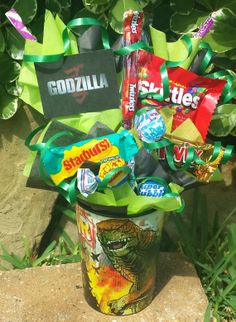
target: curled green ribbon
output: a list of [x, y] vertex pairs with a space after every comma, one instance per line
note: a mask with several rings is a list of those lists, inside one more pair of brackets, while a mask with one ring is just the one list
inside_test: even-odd
[[130, 54], [130, 53], [139, 49], [147, 49], [145, 50], [150, 51], [150, 47], [145, 43], [141, 41], [137, 41], [139, 42], [136, 42], [126, 46], [114, 51], [114, 54], [119, 55], [121, 56]]
[[180, 39], [183, 41], [187, 48], [188, 53], [186, 58], [184, 60], [180, 61], [166, 61], [167, 66], [170, 67], [177, 67], [184, 63], [185, 60], [188, 59], [192, 52], [192, 45], [191, 38], [189, 36], [185, 35], [183, 35]]
[[[58, 192], [62, 194], [67, 201], [72, 204], [76, 202], [77, 196], [80, 193], [76, 187], [76, 178], [73, 178], [70, 182], [62, 181], [59, 185], [55, 185], [55, 184], [48, 175], [45, 171], [43, 161], [46, 150], [56, 146], [52, 143], [60, 137], [67, 135], [73, 136], [73, 133], [68, 131], [61, 131], [53, 135], [48, 141], [43, 143], [31, 144], [32, 139], [34, 138], [36, 134], [46, 127], [46, 125], [42, 125], [37, 128], [31, 132], [28, 136], [25, 141], [25, 145], [32, 151], [36, 151], [40, 152], [39, 173], [42, 179], [46, 184], [55, 188]], [[98, 190], [104, 190], [108, 185], [113, 176], [122, 171], [127, 173], [127, 175], [131, 173], [131, 169], [127, 166], [121, 166], [123, 167], [116, 168], [111, 170], [98, 185]]]
[[221, 96], [222, 100], [224, 104], [226, 103], [236, 95], [236, 88], [233, 88], [233, 76], [229, 74], [229, 72], [225, 70], [221, 70], [210, 74], [204, 75], [210, 78], [218, 79], [220, 78], [224, 78], [227, 82], [224, 87]]
[[169, 83], [169, 79], [167, 70], [166, 65], [166, 63], [163, 63], [160, 67], [160, 73], [163, 89], [163, 94], [158, 94], [154, 92], [150, 92], [144, 93], [140, 91], [139, 93], [139, 97], [142, 98], [146, 97], [150, 95], [153, 97], [151, 98], [159, 101], [163, 101], [165, 98], [169, 97], [170, 90]]
[[102, 34], [102, 40], [104, 49], [110, 49], [109, 39], [107, 31], [100, 21], [94, 18], [78, 18], [70, 21], [67, 25], [65, 29], [63, 30], [62, 37], [64, 45], [64, 51], [61, 53], [53, 55], [25, 55], [23, 56], [23, 60], [27, 62], [49, 62], [56, 61], [63, 57], [66, 53], [68, 53], [70, 49], [70, 45], [69, 32], [72, 28], [80, 26], [87, 26], [92, 25], [99, 26], [101, 30]]
[[205, 42], [201, 42], [199, 46], [200, 49], [205, 49], [207, 50], [199, 66], [199, 72], [201, 75], [204, 74], [209, 65], [211, 60], [213, 56], [213, 52], [209, 44]]

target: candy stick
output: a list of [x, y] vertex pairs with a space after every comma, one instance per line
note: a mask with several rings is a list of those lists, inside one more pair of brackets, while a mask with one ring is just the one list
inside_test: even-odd
[[[214, 23], [213, 19], [209, 16], [199, 28], [197, 32], [194, 34], [194, 38], [202, 38], [206, 36], [209, 31], [210, 31], [214, 24]], [[200, 67], [203, 60], [208, 50], [205, 48], [204, 48], [200, 50], [195, 57], [189, 69], [191, 71], [198, 74], [199, 73], [201, 68]]]
[[23, 38], [34, 41], [37, 41], [36, 37], [30, 33], [30, 32], [24, 24], [21, 18], [17, 12], [13, 7], [12, 9], [5, 13], [5, 14], [8, 19], [10, 22], [15, 28], [22, 36]]
[[194, 34], [194, 38], [204, 38], [211, 29], [213, 27], [214, 23], [213, 19], [209, 16], [203, 23], [199, 28], [197, 32]]
[[[122, 90], [122, 106], [123, 126], [129, 130], [132, 126], [132, 121], [135, 111], [137, 103], [138, 93], [138, 85], [137, 62], [137, 50], [127, 55], [124, 59], [124, 69], [125, 73], [124, 78]], [[134, 11], [130, 10], [124, 13], [124, 46], [127, 46], [133, 43], [138, 42], [141, 38], [142, 25], [143, 17], [144, 16], [142, 12]]]

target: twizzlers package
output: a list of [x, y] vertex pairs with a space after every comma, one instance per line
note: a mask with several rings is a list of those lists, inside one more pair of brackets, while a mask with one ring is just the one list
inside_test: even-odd
[[[138, 51], [134, 51], [127, 55], [124, 59], [124, 67], [125, 73], [122, 90], [122, 108], [123, 124], [125, 128], [130, 129], [132, 126], [132, 119], [135, 113], [138, 97], [138, 80], [137, 67]], [[139, 41], [141, 39], [142, 25], [144, 15], [143, 12], [128, 10], [124, 15], [124, 45], [127, 46]]]
[[226, 82], [224, 80], [214, 79], [203, 77], [184, 69], [180, 67], [168, 68], [168, 73], [170, 89], [170, 95], [162, 101], [155, 100], [152, 94], [148, 95], [148, 93], [151, 93], [163, 94], [163, 86], [160, 73], [160, 67], [164, 62], [164, 60], [140, 49], [138, 62], [139, 64], [139, 79], [140, 77], [139, 89], [143, 94], [147, 93], [147, 97], [144, 105], [139, 103], [139, 108], [149, 105], [153, 105], [159, 108], [166, 106], [174, 110], [174, 113], [172, 127], [172, 131], [174, 130], [186, 120], [190, 119], [199, 131], [204, 142], [206, 136], [213, 112]]

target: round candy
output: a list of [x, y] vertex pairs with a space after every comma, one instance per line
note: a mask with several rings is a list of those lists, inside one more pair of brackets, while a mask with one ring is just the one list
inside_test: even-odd
[[98, 183], [96, 177], [92, 171], [88, 168], [79, 168], [77, 172], [77, 187], [81, 194], [86, 197], [90, 194], [94, 193], [96, 190], [98, 186]]
[[138, 195], [143, 196], [160, 198], [161, 197], [166, 193], [166, 187], [156, 182], [149, 180], [139, 184], [137, 189], [138, 191]]
[[151, 143], [160, 140], [161, 138], [164, 134], [166, 130], [166, 127], [163, 119], [161, 115], [154, 109], [153, 109], [140, 114], [142, 115], [137, 115], [135, 116], [134, 125], [138, 133], [139, 138], [143, 141], [147, 143]]

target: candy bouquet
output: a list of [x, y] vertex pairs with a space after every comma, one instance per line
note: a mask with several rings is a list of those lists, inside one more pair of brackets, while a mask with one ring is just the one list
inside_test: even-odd
[[[142, 28], [144, 13], [130, 10], [124, 14], [124, 36], [119, 40], [120, 47], [112, 53], [105, 28], [97, 20], [90, 18], [74, 19], [65, 27], [59, 18], [54, 19], [48, 11], [45, 23], [45, 35], [49, 26], [60, 39], [56, 54], [48, 47], [51, 35], [46, 36], [43, 45], [27, 40], [20, 81], [24, 88], [21, 98], [42, 112], [50, 120], [48, 124], [33, 131], [26, 140], [26, 144], [32, 151], [24, 173], [29, 176], [28, 185], [40, 187], [40, 178], [43, 183], [42, 188], [58, 190], [72, 204], [76, 206], [82, 253], [82, 262], [85, 296], [89, 304], [97, 310], [107, 314], [125, 315], [138, 312], [147, 306], [152, 300], [155, 288], [158, 249], [165, 213], [170, 211], [181, 212], [185, 206], [179, 194], [185, 189], [217, 179], [219, 175], [218, 166], [228, 160], [232, 153], [232, 146], [222, 147], [220, 142], [208, 142], [207, 135], [212, 115], [220, 99], [226, 101], [229, 84], [214, 73], [202, 76], [193, 72], [207, 67], [206, 60], [202, 62], [197, 53], [201, 47], [202, 39], [212, 26], [213, 21], [210, 17], [192, 37], [184, 36], [174, 44], [161, 49], [157, 41], [161, 32], [150, 27], [153, 49], [147, 43]], [[71, 29], [80, 25], [95, 25], [100, 27], [104, 49], [87, 53], [78, 53], [83, 47], [78, 48]], [[123, 67], [119, 75], [120, 82], [116, 82], [114, 55], [119, 56]], [[37, 143], [32, 143], [33, 137], [42, 130]], [[169, 60], [173, 55], [175, 49], [176, 60]]]

